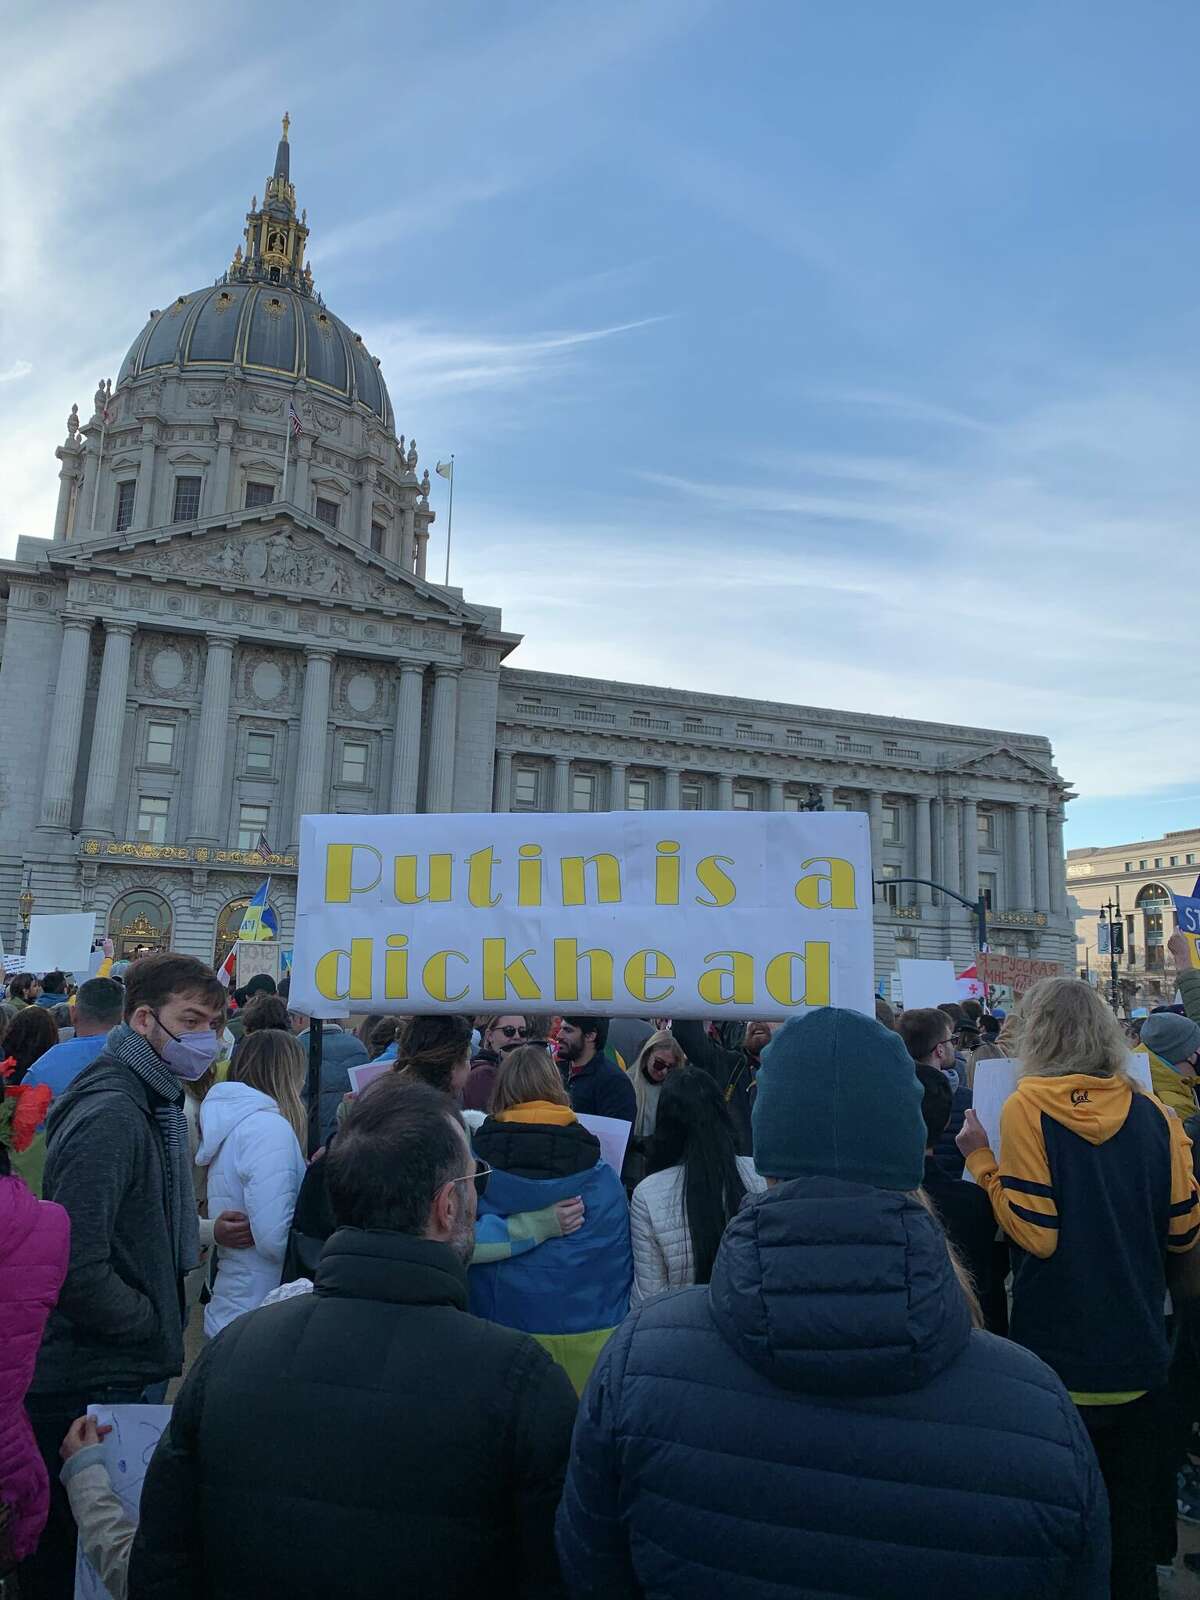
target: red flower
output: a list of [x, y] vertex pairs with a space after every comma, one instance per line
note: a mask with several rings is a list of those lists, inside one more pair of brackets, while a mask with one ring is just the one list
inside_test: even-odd
[[41, 1084], [34, 1086], [20, 1085], [4, 1089], [5, 1098], [16, 1102], [12, 1112], [10, 1127], [10, 1144], [15, 1153], [21, 1153], [29, 1148], [38, 1127], [44, 1120], [53, 1095], [50, 1085]]

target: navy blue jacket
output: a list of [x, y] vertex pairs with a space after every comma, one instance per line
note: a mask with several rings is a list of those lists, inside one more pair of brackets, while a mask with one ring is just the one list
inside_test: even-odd
[[814, 1600], [836, 1594], [871, 1600], [960, 1595], [982, 1600], [1108, 1600], [1108, 1505], [1094, 1454], [1077, 1411], [1057, 1377], [1029, 1351], [973, 1329], [936, 1220], [910, 1196], [830, 1179], [797, 1179], [747, 1199], [725, 1232], [710, 1284], [655, 1297], [629, 1316], [603, 1352], [582, 1400], [556, 1533], [564, 1575], [573, 1596], [702, 1600]]
[[[355, 1034], [331, 1027], [327, 1022], [322, 1031], [322, 1052], [320, 1082], [320, 1136], [322, 1144], [326, 1143], [335, 1129], [338, 1106], [351, 1087], [348, 1072], [349, 1068], [367, 1064], [369, 1054]], [[307, 1058], [309, 1046], [309, 1035], [306, 1029], [298, 1038]]]
[[602, 1054], [598, 1054], [577, 1074], [568, 1078], [567, 1087], [572, 1107], [576, 1114], [590, 1114], [626, 1120], [632, 1123], [636, 1118], [636, 1097], [632, 1079], [614, 1063]]

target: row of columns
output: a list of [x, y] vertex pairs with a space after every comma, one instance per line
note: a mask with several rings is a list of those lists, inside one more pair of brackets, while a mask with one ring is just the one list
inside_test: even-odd
[[[134, 622], [107, 619], [83, 814], [83, 829], [105, 837], [113, 834], [122, 749], [126, 727]], [[219, 844], [226, 801], [225, 759], [230, 715], [234, 635], [214, 631], [206, 634], [206, 658], [192, 772], [189, 843]], [[84, 713], [92, 618], [69, 614], [62, 619], [63, 634], [39, 820], [43, 827], [64, 830], [70, 826]], [[294, 801], [294, 841], [301, 816], [325, 809], [329, 768], [327, 751], [334, 650], [306, 647]], [[415, 812], [418, 800], [425, 673], [420, 664], [404, 663], [399, 670], [390, 802], [394, 812]], [[458, 709], [458, 669], [446, 666], [434, 667], [424, 808], [433, 813], [452, 810]]]

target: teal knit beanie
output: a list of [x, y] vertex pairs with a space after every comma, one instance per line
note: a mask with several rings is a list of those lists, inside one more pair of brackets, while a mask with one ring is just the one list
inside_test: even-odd
[[923, 1180], [926, 1129], [922, 1113], [923, 1091], [901, 1037], [860, 1012], [827, 1006], [789, 1020], [774, 1036], [762, 1055], [752, 1116], [754, 1163], [761, 1176], [787, 1180], [807, 1176], [827, 1176], [893, 1190], [916, 1190]]

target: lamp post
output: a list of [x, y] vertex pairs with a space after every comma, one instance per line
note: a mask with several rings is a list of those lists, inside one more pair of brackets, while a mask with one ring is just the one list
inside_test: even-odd
[[18, 899], [18, 906], [22, 927], [21, 956], [25, 956], [27, 949], [30, 925], [35, 899], [30, 883], [31, 874], [29, 875]]
[[1106, 943], [1110, 960], [1110, 998], [1115, 1016], [1119, 1014], [1120, 990], [1118, 964], [1119, 956], [1124, 953], [1124, 929], [1118, 885], [1116, 889], [1115, 905], [1112, 899], [1102, 904], [1099, 910], [1100, 935], [1098, 939], [1099, 953], [1104, 954]]
[[885, 880], [873, 880], [876, 886], [900, 884], [923, 884], [938, 892], [951, 898], [975, 913], [977, 920], [978, 946], [981, 953], [987, 951], [987, 903], [986, 896], [981, 894], [973, 901], [946, 886], [928, 879], [915, 877], [898, 877]]

